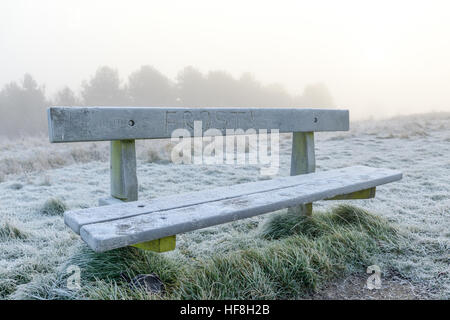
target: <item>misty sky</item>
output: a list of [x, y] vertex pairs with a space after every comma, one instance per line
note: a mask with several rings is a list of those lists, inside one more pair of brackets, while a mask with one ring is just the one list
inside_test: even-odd
[[205, 72], [212, 70], [226, 70], [236, 77], [247, 71], [264, 83], [281, 83], [291, 94], [300, 94], [307, 83], [323, 82], [328, 86], [338, 106], [351, 109], [352, 119], [432, 111], [450, 111], [450, 1], [361, 1], [221, 1], [136, 1], [90, 0], [44, 1], [0, 0], [0, 86], [13, 80], [19, 80], [25, 72], [31, 73], [39, 83], [46, 83], [47, 94], [52, 94], [66, 84], [77, 90], [82, 80], [90, 77], [100, 65], [108, 65], [118, 69], [123, 79], [131, 72], [146, 64], [152, 65], [173, 79], [183, 67], [191, 65]]

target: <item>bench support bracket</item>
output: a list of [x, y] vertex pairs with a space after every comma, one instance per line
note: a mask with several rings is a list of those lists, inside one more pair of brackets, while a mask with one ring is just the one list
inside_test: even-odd
[[175, 250], [176, 244], [176, 235], [172, 235], [174, 236], [170, 236], [163, 238], [154, 240], [141, 243], [133, 245], [132, 246], [140, 249], [153, 251], [161, 253], [161, 252], [165, 252]]
[[343, 200], [362, 199], [367, 199], [374, 198], [375, 196], [376, 191], [376, 187], [373, 187], [348, 194], [336, 196], [331, 198], [323, 199], [326, 200]]

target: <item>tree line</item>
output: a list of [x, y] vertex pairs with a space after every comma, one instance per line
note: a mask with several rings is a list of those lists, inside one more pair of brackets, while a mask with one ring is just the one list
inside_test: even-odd
[[77, 93], [70, 88], [66, 86], [58, 91], [51, 98], [46, 96], [44, 85], [39, 85], [35, 79], [29, 74], [25, 74], [21, 81], [8, 83], [0, 90], [0, 135], [10, 136], [35, 134], [45, 132], [47, 125], [45, 109], [50, 105], [67, 106], [119, 106], [212, 107], [334, 107], [333, 99], [327, 87], [321, 83], [307, 85], [299, 95], [291, 95], [280, 85], [263, 85], [250, 74], [246, 73], [239, 78], [235, 78], [225, 71], [211, 71], [205, 74], [192, 67], [187, 67], [180, 71], [175, 80], [171, 80], [152, 66], [143, 66], [129, 75], [127, 81], [122, 81], [117, 70], [106, 66], [97, 69], [88, 81], [83, 81]]

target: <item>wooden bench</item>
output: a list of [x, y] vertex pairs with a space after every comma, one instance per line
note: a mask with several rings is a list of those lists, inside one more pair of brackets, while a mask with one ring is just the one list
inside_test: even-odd
[[[347, 110], [324, 109], [250, 108], [214, 108], [98, 107], [50, 107], [48, 111], [49, 135], [51, 143], [91, 141], [111, 141], [111, 198], [100, 200], [100, 207], [69, 211], [64, 216], [66, 224], [75, 232], [97, 253], [131, 245], [144, 249], [162, 252], [174, 249], [177, 234], [250, 217], [286, 208], [308, 215], [312, 214], [312, 202], [320, 200], [359, 199], [374, 198], [376, 186], [402, 179], [402, 173], [395, 170], [357, 166], [315, 173], [314, 131], [345, 131], [349, 129], [349, 116]], [[290, 176], [164, 197], [148, 201], [138, 201], [138, 185], [136, 171], [135, 139], [170, 138], [174, 129], [184, 128], [193, 134], [195, 120], [201, 120], [205, 125], [202, 129], [217, 128], [223, 133], [228, 129], [278, 129], [280, 133], [293, 132]]]

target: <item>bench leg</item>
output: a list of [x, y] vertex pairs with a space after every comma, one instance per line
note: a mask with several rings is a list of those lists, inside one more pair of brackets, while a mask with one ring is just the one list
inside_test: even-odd
[[292, 207], [288, 208], [288, 212], [293, 213], [295, 213], [301, 215], [311, 216], [312, 214], [312, 203], [309, 203], [301, 205], [294, 207]]
[[335, 196], [335, 197], [324, 199], [325, 200], [343, 200], [362, 199], [367, 199], [374, 198], [375, 196], [376, 190], [376, 186], [372, 188], [366, 189], [358, 191], [348, 194]]
[[[292, 176], [302, 174], [310, 173], [315, 171], [315, 161], [314, 132], [294, 132], [293, 136], [291, 158], [291, 164], [290, 175]], [[289, 209], [290, 212], [295, 212], [308, 216], [312, 214], [312, 203], [310, 203], [294, 207]]]
[[[118, 140], [116, 141], [111, 141], [110, 157], [111, 173], [110, 177], [111, 181], [111, 198], [107, 199], [101, 199], [99, 202], [100, 205], [104, 205], [113, 204], [119, 202], [123, 202], [138, 201], [138, 183], [136, 171], [136, 163], [135, 140]], [[170, 251], [175, 249], [176, 241], [176, 235], [154, 240], [133, 245], [133, 246], [141, 249], [162, 252]]]
[[136, 170], [136, 163], [135, 140], [128, 140], [120, 141], [116, 141], [111, 141], [110, 157], [111, 173], [110, 177], [111, 181], [111, 196], [126, 202], [138, 200], [138, 184]]
[[161, 253], [161, 252], [165, 252], [175, 250], [176, 244], [176, 237], [174, 234], [173, 236], [169, 236], [164, 238], [154, 240], [141, 243], [133, 245], [132, 246], [140, 249], [153, 251]]

